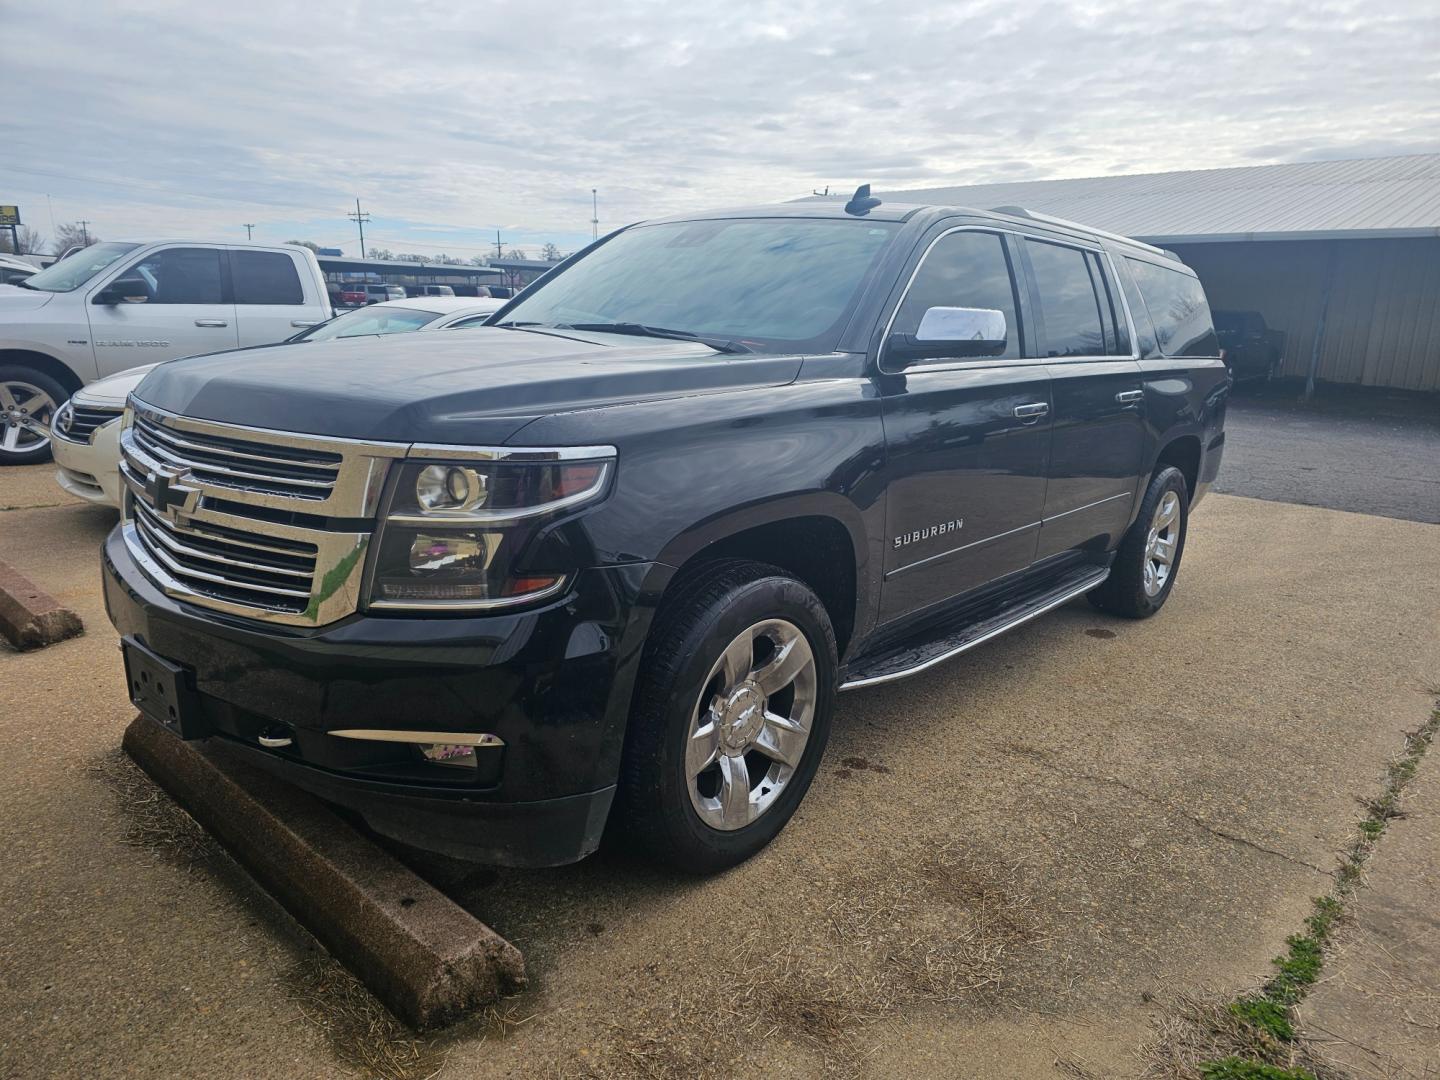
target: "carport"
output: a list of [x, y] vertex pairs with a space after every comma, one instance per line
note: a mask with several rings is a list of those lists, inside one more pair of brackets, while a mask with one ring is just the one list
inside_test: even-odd
[[1260, 311], [1268, 326], [1286, 335], [1278, 376], [1322, 382], [1415, 391], [1440, 391], [1440, 155], [1410, 156], [912, 190], [887, 194], [886, 199], [990, 208], [1014, 206], [1066, 218], [1170, 248], [1199, 273], [1214, 310]]

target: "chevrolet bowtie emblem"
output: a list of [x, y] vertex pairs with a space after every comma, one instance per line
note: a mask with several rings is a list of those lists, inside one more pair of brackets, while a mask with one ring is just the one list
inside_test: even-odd
[[185, 486], [182, 481], [190, 478], [189, 470], [161, 466], [147, 473], [144, 486], [147, 498], [154, 510], [174, 524], [180, 524], [194, 512], [198, 504], [200, 493], [197, 488]]

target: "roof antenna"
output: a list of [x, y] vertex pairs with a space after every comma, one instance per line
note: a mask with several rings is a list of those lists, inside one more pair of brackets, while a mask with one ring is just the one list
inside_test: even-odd
[[862, 216], [881, 204], [881, 200], [871, 196], [871, 185], [867, 183], [859, 186], [844, 208], [846, 213], [858, 216]]

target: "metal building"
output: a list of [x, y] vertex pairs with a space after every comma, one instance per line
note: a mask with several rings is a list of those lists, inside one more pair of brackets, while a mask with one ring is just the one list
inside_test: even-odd
[[1269, 326], [1286, 332], [1280, 375], [1337, 383], [1440, 392], [1440, 154], [1063, 180], [1036, 181], [901, 191], [882, 196], [893, 200], [991, 208], [1017, 205], [1147, 241], [1173, 250], [1199, 273], [1214, 309], [1261, 312]]

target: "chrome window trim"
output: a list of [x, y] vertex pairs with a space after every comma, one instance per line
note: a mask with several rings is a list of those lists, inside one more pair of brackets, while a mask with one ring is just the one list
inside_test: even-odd
[[[1103, 361], [1138, 361], [1140, 357], [1133, 319], [1111, 255], [1101, 244], [1037, 234], [1006, 224], [975, 223], [950, 227], [935, 237], [927, 246], [913, 270], [885, 325], [877, 356], [878, 369], [885, 374], [896, 374], [966, 370], [1004, 366], [1043, 365]], [[885, 367], [886, 349], [893, 326], [918, 274], [936, 245], [947, 236], [965, 231], [1014, 236], [1023, 243], [1027, 238], [1094, 253], [1106, 261], [1112, 281], [1120, 292], [1130, 337], [1131, 350], [1129, 354], [1115, 354], [1057, 357], [1020, 357], [968, 358], [949, 361], [919, 362], [894, 371]], [[1017, 290], [1022, 281], [1015, 279], [1012, 284]], [[1016, 295], [1017, 315], [1021, 306]], [[1007, 266], [1012, 264], [1007, 250]], [[1022, 279], [1025, 270], [1018, 267]]]

